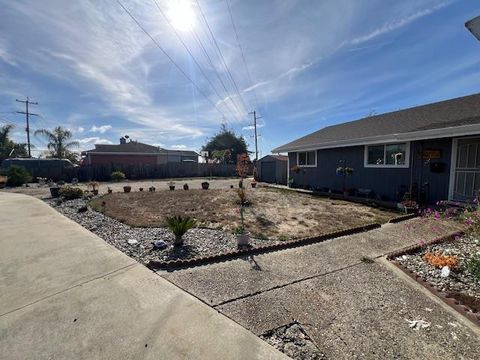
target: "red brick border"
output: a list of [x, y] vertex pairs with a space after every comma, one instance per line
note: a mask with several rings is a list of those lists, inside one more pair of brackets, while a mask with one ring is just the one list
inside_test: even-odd
[[[387, 260], [388, 260], [399, 269], [411, 278], [420, 284], [448, 305], [464, 316], [466, 317], [476, 324], [480, 326], [480, 312], [474, 312], [467, 306], [461, 303], [456, 299], [448, 297], [446, 293], [438, 288], [432, 285], [419, 275], [405, 267], [394, 259], [397, 257], [408, 254], [412, 254], [420, 250], [422, 246], [418, 245], [414, 245], [391, 253], [387, 255]], [[461, 232], [456, 232], [445, 236], [441, 237], [428, 242], [425, 245], [429, 245], [442, 242], [452, 241], [456, 237], [464, 234]]]
[[219, 262], [234, 259], [242, 256], [259, 254], [281, 250], [317, 243], [343, 236], [350, 235], [367, 231], [381, 227], [381, 224], [375, 223], [347, 229], [312, 237], [304, 238], [273, 244], [244, 249], [240, 249], [209, 256], [197, 257], [189, 259], [182, 259], [163, 261], [150, 261], [145, 265], [151, 269], [165, 269], [170, 270], [191, 267], [210, 263]]

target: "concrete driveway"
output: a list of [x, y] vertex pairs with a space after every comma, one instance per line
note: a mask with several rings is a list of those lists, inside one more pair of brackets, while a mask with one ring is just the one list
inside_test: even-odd
[[[380, 229], [344, 237], [318, 244], [241, 259], [171, 272], [158, 272], [164, 277], [198, 297], [260, 336], [293, 322], [299, 323], [318, 348], [330, 359], [364, 358], [369, 359], [399, 358], [404, 359], [480, 359], [480, 329], [446, 306], [439, 300], [391, 266], [382, 257], [385, 253], [417, 243], [420, 239], [429, 240], [455, 230], [455, 225], [446, 224], [442, 226], [435, 224], [436, 232], [432, 232], [432, 224], [417, 219], [409, 221], [410, 226], [416, 224], [415, 230], [409, 230], [405, 223], [385, 225]], [[409, 321], [422, 320], [430, 324], [429, 328], [411, 329]], [[362, 261], [363, 256], [375, 259], [373, 263]]]
[[40, 200], [25, 195], [0, 193], [0, 334], [0, 359], [281, 359], [285, 356], [244, 328], [128, 257], [79, 225], [61, 215]]

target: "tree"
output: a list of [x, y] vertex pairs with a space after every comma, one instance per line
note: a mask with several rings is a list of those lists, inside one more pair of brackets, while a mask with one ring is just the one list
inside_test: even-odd
[[80, 145], [78, 141], [70, 141], [73, 135], [70, 130], [58, 126], [53, 129], [53, 132], [46, 129], [39, 129], [35, 131], [34, 136], [42, 136], [47, 139], [48, 143], [47, 146], [50, 153], [49, 157], [63, 159], [71, 159], [76, 155], [71, 155], [75, 153], [71, 149], [79, 146]]
[[12, 130], [14, 129], [14, 125], [8, 124], [0, 127], [0, 162], [10, 157], [23, 157], [27, 156], [27, 149], [26, 144], [22, 143], [16, 143], [10, 139], [10, 135]]
[[247, 146], [245, 139], [241, 136], [237, 136], [232, 130], [228, 130], [224, 124], [223, 124], [220, 131], [211, 138], [207, 142], [202, 149], [204, 151], [208, 151], [213, 158], [217, 157], [216, 160], [221, 162], [230, 163], [236, 163], [237, 155], [248, 153]]

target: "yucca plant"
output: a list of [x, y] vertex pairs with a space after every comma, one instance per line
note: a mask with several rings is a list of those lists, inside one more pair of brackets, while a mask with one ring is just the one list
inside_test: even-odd
[[183, 236], [189, 229], [193, 228], [196, 224], [195, 220], [187, 216], [188, 217], [176, 216], [166, 218], [167, 228], [172, 231], [175, 236], [174, 244], [175, 248], [183, 245]]

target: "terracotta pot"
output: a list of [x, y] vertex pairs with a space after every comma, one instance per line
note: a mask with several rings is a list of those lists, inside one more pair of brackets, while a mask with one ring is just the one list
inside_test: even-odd
[[123, 189], [125, 193], [129, 193], [131, 190], [131, 186], [124, 186]]
[[253, 182], [252, 181], [251, 186], [252, 188], [256, 188], [257, 183]]
[[111, 189], [109, 189], [107, 190], [109, 194], [110, 194], [114, 191]]
[[175, 186], [174, 185], [170, 185], [169, 188], [171, 191], [175, 190]]
[[93, 195], [96, 195], [94, 196], [98, 195], [99, 191], [100, 190], [92, 190]]
[[209, 188], [209, 184], [208, 182], [204, 182], [201, 184], [202, 188], [202, 189], [207, 190]]

